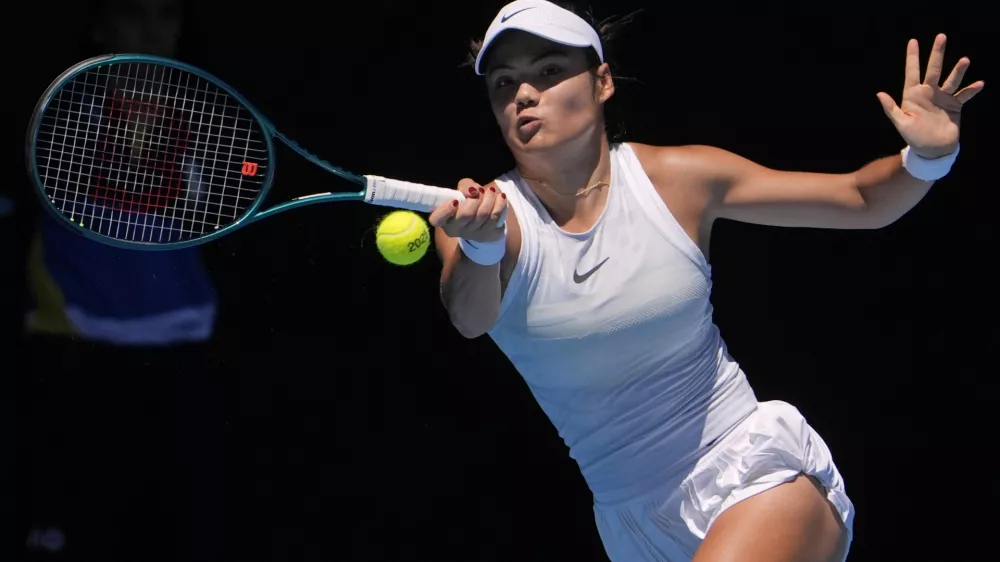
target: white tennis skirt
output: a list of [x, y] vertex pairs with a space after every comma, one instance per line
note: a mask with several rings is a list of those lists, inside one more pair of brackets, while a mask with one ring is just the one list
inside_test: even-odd
[[738, 502], [794, 479], [801, 474], [812, 476], [825, 488], [828, 499], [842, 518], [851, 537], [853, 533], [854, 506], [846, 494], [844, 483], [826, 444], [795, 407], [780, 401], [759, 402], [758, 408], [695, 464], [694, 468], [680, 483], [638, 499], [612, 506], [595, 505], [596, 522], [608, 555], [613, 562], [677, 562], [690, 561], [716, 518], [727, 509]]

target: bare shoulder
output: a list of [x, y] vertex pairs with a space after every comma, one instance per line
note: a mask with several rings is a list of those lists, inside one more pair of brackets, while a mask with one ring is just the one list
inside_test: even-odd
[[735, 154], [720, 148], [704, 145], [658, 146], [636, 143], [630, 143], [647, 174], [655, 186], [681, 183], [688, 188], [711, 188], [712, 184], [717, 181], [723, 171], [738, 166], [743, 159]]
[[657, 146], [638, 143], [629, 143], [649, 179], [672, 215], [689, 236], [707, 256], [710, 242], [711, 224], [707, 211], [724, 190], [724, 183], [719, 181], [719, 169], [725, 167], [725, 160], [730, 153], [713, 147], [701, 145], [669, 146]]

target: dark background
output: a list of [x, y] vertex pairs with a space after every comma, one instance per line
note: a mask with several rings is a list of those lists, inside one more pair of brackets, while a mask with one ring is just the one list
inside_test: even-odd
[[[231, 560], [603, 560], [588, 491], [567, 451], [511, 366], [487, 338], [465, 341], [449, 324], [437, 297], [438, 260], [432, 255], [413, 268], [397, 268], [381, 260], [374, 246], [373, 225], [386, 210], [350, 204], [305, 208], [244, 229], [205, 249], [222, 299], [215, 354], [226, 389], [228, 502], [226, 527]], [[851, 560], [991, 560], [998, 482], [993, 473], [996, 384], [995, 207], [995, 94], [988, 88], [963, 111], [962, 153], [955, 168], [914, 211], [890, 227], [873, 232], [832, 232], [719, 223], [713, 239], [716, 321], [761, 398], [795, 403], [830, 444], [858, 512]], [[967, 81], [990, 80], [986, 13], [955, 5], [883, 8], [767, 2], [731, 8], [715, 3], [616, 2], [592, 2], [597, 17], [646, 9], [618, 40], [619, 73], [637, 80], [620, 82], [617, 96], [629, 140], [658, 144], [713, 144], [776, 168], [845, 173], [904, 146], [874, 96], [881, 89], [900, 99], [907, 38], [920, 39], [923, 65], [936, 31], [949, 34], [947, 69], [963, 54], [973, 61]], [[448, 186], [467, 176], [487, 182], [512, 164], [490, 114], [482, 86], [470, 68], [460, 68], [469, 38], [482, 35], [501, 3], [371, 2], [342, 5], [287, 0], [271, 3], [202, 2], [198, 6], [194, 63], [232, 84], [292, 139], [350, 170]], [[78, 58], [71, 47], [75, 4], [24, 5], [26, 16], [8, 19], [4, 48], [11, 53], [3, 102], [9, 172], [3, 190], [18, 200], [18, 214], [2, 219], [5, 349], [4, 377], [18, 369], [18, 340], [25, 234], [34, 202], [23, 177], [23, 135], [32, 105], [49, 81]], [[340, 188], [335, 179], [282, 151], [274, 199]]]

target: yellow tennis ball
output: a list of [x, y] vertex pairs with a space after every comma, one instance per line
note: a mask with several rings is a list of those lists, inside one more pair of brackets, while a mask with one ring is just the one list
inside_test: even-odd
[[389, 214], [382, 219], [378, 226], [376, 234], [376, 244], [382, 256], [391, 263], [402, 266], [414, 264], [425, 255], [430, 245], [430, 234], [428, 226], [424, 219], [414, 212], [399, 210]]

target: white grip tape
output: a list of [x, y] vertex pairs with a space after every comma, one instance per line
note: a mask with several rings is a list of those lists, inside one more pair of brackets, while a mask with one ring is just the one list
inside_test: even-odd
[[[364, 201], [369, 204], [410, 210], [418, 212], [429, 213], [440, 205], [457, 199], [460, 203], [465, 200], [465, 196], [457, 190], [419, 184], [372, 175], [366, 175], [367, 184]], [[505, 225], [506, 210], [499, 225]]]
[[428, 213], [442, 204], [455, 199], [464, 201], [464, 195], [456, 190], [424, 185], [371, 175], [366, 177], [367, 183], [364, 202], [375, 205], [392, 207]]

